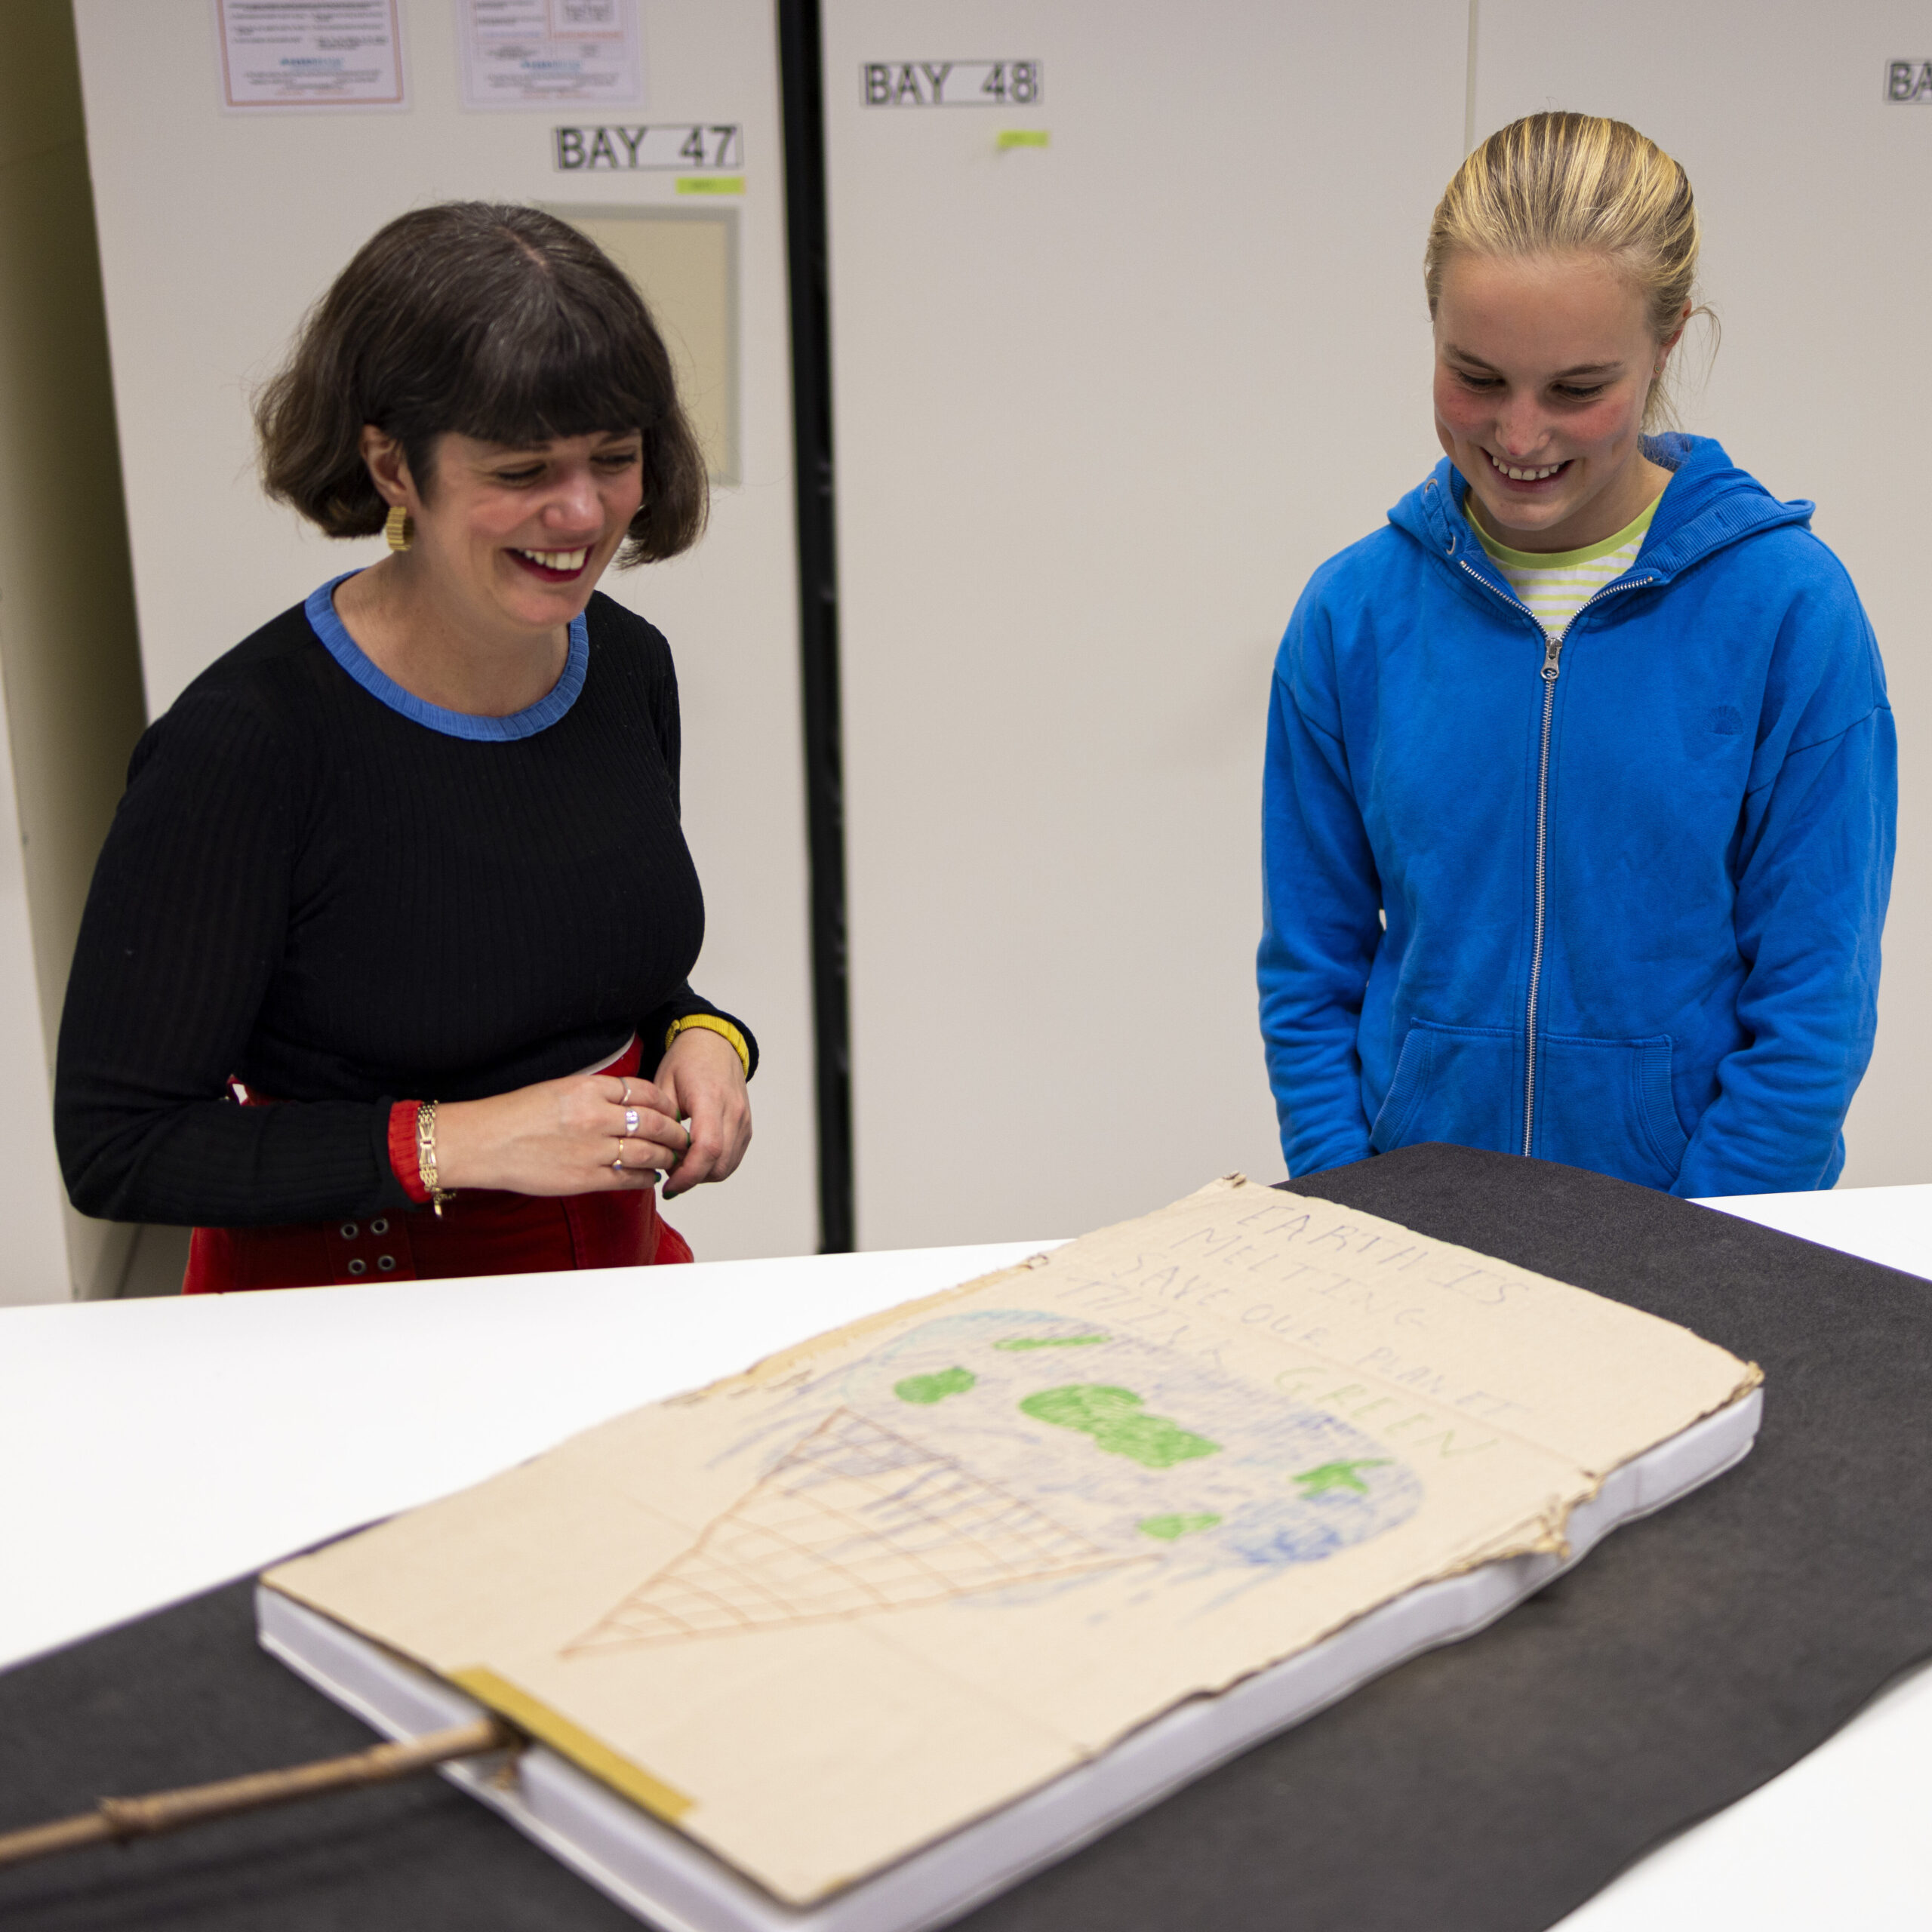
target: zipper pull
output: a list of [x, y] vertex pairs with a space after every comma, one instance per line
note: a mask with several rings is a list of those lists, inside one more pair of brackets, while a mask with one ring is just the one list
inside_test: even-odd
[[1547, 682], [1552, 684], [1558, 680], [1559, 675], [1559, 659], [1563, 641], [1560, 637], [1546, 638], [1546, 658], [1541, 672], [1542, 678]]

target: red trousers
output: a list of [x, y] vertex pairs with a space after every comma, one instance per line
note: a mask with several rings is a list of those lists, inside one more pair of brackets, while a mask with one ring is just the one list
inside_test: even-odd
[[[253, 1228], [194, 1229], [183, 1292], [186, 1294], [691, 1262], [693, 1254], [681, 1235], [658, 1217], [654, 1190], [611, 1191], [562, 1198], [537, 1197], [489, 1190], [463, 1190], [447, 1201], [440, 1218], [428, 1207], [386, 1211], [368, 1219]], [[635, 1075], [639, 1055], [635, 1042], [606, 1072]], [[251, 1094], [243, 1104], [274, 1104]]]

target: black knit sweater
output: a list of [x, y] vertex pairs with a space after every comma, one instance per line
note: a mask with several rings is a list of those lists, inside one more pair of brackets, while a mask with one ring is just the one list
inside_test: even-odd
[[[527, 737], [483, 743], [450, 736], [402, 715], [356, 681], [323, 645], [300, 606], [281, 615], [212, 666], [143, 736], [91, 885], [63, 1015], [55, 1101], [57, 1142], [71, 1197], [89, 1215], [165, 1223], [240, 1226], [361, 1215], [408, 1204], [387, 1155], [388, 1113], [395, 1100], [483, 1098], [585, 1068], [641, 1033], [648, 1075], [674, 1017], [711, 1008], [685, 983], [703, 935], [700, 888], [678, 823], [678, 703], [669, 648], [655, 629], [599, 594], [587, 611], [589, 656], [583, 688], [562, 716]], [[290, 1104], [245, 1109], [226, 1097], [229, 1076]]]

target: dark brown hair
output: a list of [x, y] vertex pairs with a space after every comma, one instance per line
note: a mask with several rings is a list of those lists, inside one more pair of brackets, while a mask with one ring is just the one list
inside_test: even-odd
[[424, 497], [433, 488], [435, 443], [450, 431], [521, 449], [561, 437], [637, 431], [642, 434], [644, 498], [618, 561], [626, 565], [668, 558], [691, 546], [704, 528], [708, 505], [704, 460], [677, 398], [668, 353], [637, 288], [592, 242], [561, 220], [530, 207], [455, 202], [417, 210], [389, 222], [363, 246], [305, 319], [288, 363], [258, 393], [254, 408], [263, 487], [334, 537], [380, 533], [389, 507], [377, 491], [359, 448], [365, 423], [395, 437]]

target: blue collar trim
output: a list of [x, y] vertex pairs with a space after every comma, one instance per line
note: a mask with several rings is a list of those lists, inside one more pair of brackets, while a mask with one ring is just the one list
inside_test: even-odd
[[565, 669], [551, 691], [533, 706], [506, 716], [491, 716], [463, 712], [435, 705], [408, 691], [375, 665], [349, 635], [332, 601], [336, 588], [355, 573], [352, 571], [318, 587], [305, 601], [305, 614], [319, 639], [339, 665], [369, 694], [389, 708], [422, 726], [448, 736], [475, 741], [509, 741], [532, 737], [563, 718], [581, 692], [588, 672], [587, 617], [581, 613], [569, 626], [569, 648]]

